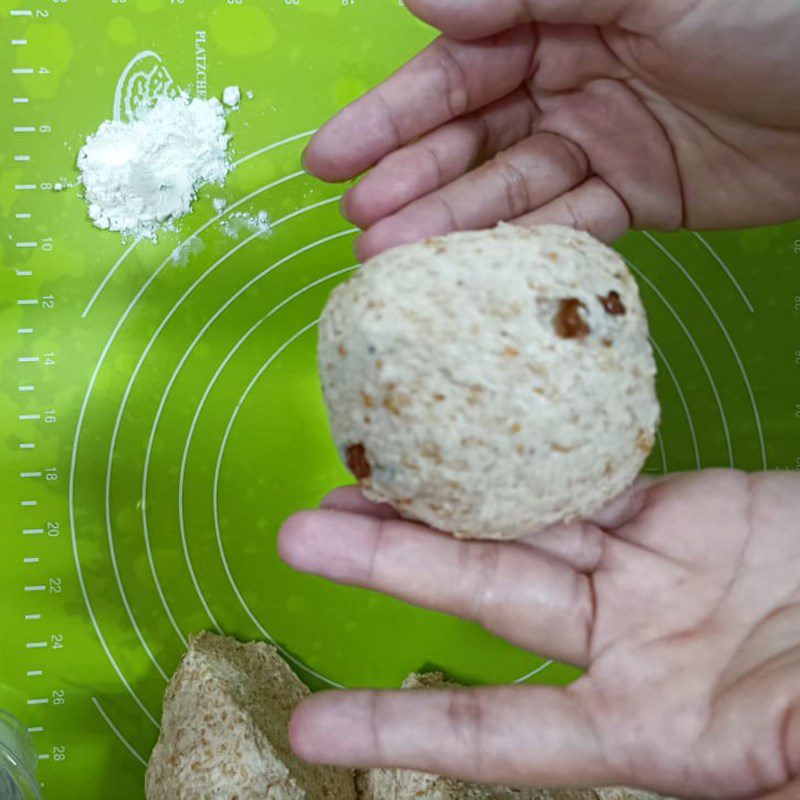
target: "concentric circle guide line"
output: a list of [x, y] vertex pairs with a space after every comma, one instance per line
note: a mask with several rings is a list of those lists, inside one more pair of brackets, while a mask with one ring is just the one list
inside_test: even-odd
[[88, 595], [79, 556], [74, 515], [74, 505], [72, 495], [72, 488], [77, 448], [77, 440], [72, 450], [73, 451], [70, 475], [70, 518], [72, 547], [79, 583], [85, 604], [94, 629], [105, 653], [114, 671], [133, 700], [148, 719], [156, 728], [160, 729], [159, 723], [147, 708], [127, 680], [112, 654], [97, 622], [93, 607]]
[[658, 444], [662, 463], [662, 474], [667, 474], [668, 471], [666, 451], [664, 443], [663, 438], [660, 431], [656, 431], [656, 440]]
[[694, 278], [678, 259], [650, 233], [646, 231], [640, 232], [663, 253], [681, 272], [693, 287], [711, 313], [724, 336], [731, 350], [745, 385], [754, 417], [759, 441], [762, 464], [763, 469], [767, 470], [767, 462], [765, 445], [760, 416], [750, 382], [742, 360], [728, 331], [715, 308]]
[[[147, 490], [152, 450], [163, 411], [175, 382], [189, 357], [201, 339], [213, 324], [235, 300], [240, 297], [257, 282], [278, 267], [295, 257], [325, 243], [355, 232], [357, 229], [349, 228], [303, 246], [272, 264], [237, 290], [207, 321], [184, 352], [173, 372], [161, 397], [151, 429], [146, 450], [142, 481], [142, 516], [146, 550], [152, 576], [156, 584], [159, 596], [182, 643], [187, 646], [186, 639], [174, 620], [163, 592], [154, 561], [151, 549], [147, 516]], [[179, 525], [184, 558], [195, 589], [199, 596], [202, 604], [218, 632], [221, 632], [221, 628], [205, 598], [194, 571], [186, 540], [182, 506], [183, 496], [179, 494]]]
[[[222, 460], [230, 433], [240, 410], [250, 392], [260, 378], [285, 349], [301, 336], [316, 326], [319, 320], [315, 319], [289, 337], [271, 354], [269, 358], [258, 370], [238, 400], [230, 418], [220, 448], [215, 466], [212, 496], [214, 524], [218, 547], [225, 572], [242, 607], [265, 638], [277, 646], [275, 640], [256, 618], [240, 591], [232, 574], [223, 545], [218, 515], [219, 511], [218, 489]], [[344, 687], [310, 668], [282, 648], [279, 648], [283, 656], [299, 668], [336, 688]], [[283, 306], [300, 293], [299, 292], [283, 301]], [[340, 271], [339, 274], [355, 269], [357, 265]], [[335, 275], [330, 275], [315, 282], [317, 284]], [[315, 284], [310, 284], [306, 289]]]
[[652, 336], [649, 341], [664, 364], [670, 376], [677, 393], [686, 417], [692, 442], [696, 469], [701, 469], [701, 460], [694, 422], [683, 391], [670, 362], [655, 340]]
[[754, 307], [748, 297], [739, 283], [736, 279], [727, 265], [721, 257], [708, 241], [698, 232], [693, 232], [694, 237], [702, 243], [719, 265], [734, 285], [750, 313], [755, 313]]
[[720, 416], [725, 437], [728, 456], [729, 466], [733, 467], [734, 463], [731, 438], [727, 418], [721, 402], [720, 394], [707, 363], [696, 341], [680, 316], [668, 300], [643, 271], [636, 266], [630, 259], [626, 258], [626, 262], [629, 266], [652, 290], [656, 294], [678, 323], [691, 345], [698, 358], [711, 388]]
[[82, 319], [87, 316], [95, 302], [117, 270], [123, 262], [145, 237], [139, 236], [129, 245], [107, 273], [90, 299], [81, 315]]
[[544, 671], [555, 662], [551, 659], [547, 659], [546, 661], [529, 672], [512, 682], [516, 685], [521, 684]]
[[91, 700], [99, 713], [116, 737], [142, 766], [147, 767], [147, 762], [120, 731], [104, 710], [97, 697], [92, 696]]
[[[357, 269], [357, 264], [326, 275], [303, 287], [274, 306], [245, 333], [230, 350], [220, 364], [206, 387], [195, 411], [187, 436], [182, 456], [179, 483], [179, 505], [182, 530], [184, 525], [183, 517], [186, 467], [188, 460], [188, 455], [198, 422], [211, 391], [227, 365], [235, 354], [262, 324], [279, 310], [307, 291], [329, 280]], [[255, 626], [264, 637], [278, 646], [284, 656], [302, 670], [337, 688], [342, 688], [340, 684], [313, 670], [280, 647], [254, 614], [244, 598], [231, 572], [221, 539], [221, 531], [218, 520], [218, 505], [216, 495], [219, 473], [215, 467], [213, 501], [215, 532], [224, 570], [234, 592], [242, 608]], [[265, 364], [237, 402], [232, 417], [234, 421], [242, 404], [257, 380], [280, 353], [295, 339], [316, 323], [315, 321], [281, 345], [279, 349], [273, 352]], [[221, 463], [221, 454], [224, 447], [223, 443], [217, 462], [217, 469]], [[225, 435], [229, 435], [232, 422], [230, 422]]]
[[[115, 450], [120, 428], [130, 395], [141, 368], [161, 332], [187, 299], [201, 283], [232, 255], [263, 234], [263, 231], [256, 231], [229, 250], [208, 268], [191, 284], [163, 318], [138, 359], [119, 404], [108, 453], [105, 488], [105, 511], [107, 538], [109, 545], [113, 570], [121, 598], [134, 632], [151, 661], [166, 682], [169, 678], [158, 663], [140, 631], [136, 618], [128, 602], [118, 567], [113, 539], [113, 525], [111, 515], [111, 487]], [[288, 220], [315, 209], [339, 201], [339, 197], [335, 196], [291, 212], [275, 222], [272, 227], [276, 228]], [[192, 572], [192, 580], [205, 610], [215, 627], [219, 630], [219, 626], [198, 585], [195, 577]], [[183, 640], [166, 599], [161, 591], [160, 598], [175, 630]]]
[[[135, 703], [156, 728], [160, 728], [158, 723], [128, 682], [112, 654], [99, 626], [87, 589], [80, 560], [75, 519], [75, 475], [78, 449], [87, 407], [100, 371], [110, 348], [127, 317], [157, 276], [167, 264], [172, 256], [168, 256], [138, 291], [117, 323], [102, 351], [93, 371], [80, 409], [73, 442], [70, 464], [69, 487], [68, 486], [70, 528], [72, 548], [79, 584], [89, 618], [112, 668]], [[242, 203], [273, 185], [305, 174], [300, 171], [279, 181], [256, 190], [238, 202]], [[197, 229], [189, 238], [194, 238], [216, 220], [210, 220]]]
[[[80, 318], [86, 318], [95, 302], [113, 275], [132, 251], [145, 237], [140, 236], [129, 246], [109, 271], [93, 295], [82, 313]], [[315, 129], [293, 135], [254, 151], [233, 162], [232, 170], [255, 157], [287, 144], [312, 135], [317, 130]], [[260, 189], [230, 205], [209, 220], [187, 239], [178, 245], [184, 244], [192, 239], [196, 234], [201, 232], [223, 216], [253, 197]], [[302, 170], [298, 174], [306, 174]]]
[[317, 129], [313, 129], [296, 134], [260, 149], [254, 151], [234, 161], [232, 165], [234, 169], [244, 163], [262, 154], [278, 147], [313, 135]]

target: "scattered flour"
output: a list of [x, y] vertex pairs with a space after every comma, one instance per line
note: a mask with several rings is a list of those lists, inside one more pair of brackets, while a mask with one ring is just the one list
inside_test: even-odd
[[231, 238], [238, 239], [244, 233], [271, 233], [271, 226], [269, 220], [269, 216], [266, 211], [262, 210], [255, 214], [247, 212], [234, 212], [224, 217], [220, 222], [221, 229], [225, 234]]
[[238, 108], [241, 98], [241, 92], [238, 86], [227, 86], [223, 92], [223, 104], [234, 109]]
[[203, 241], [195, 236], [185, 241], [180, 243], [173, 251], [171, 255], [172, 262], [182, 266], [187, 264], [190, 257], [202, 251], [205, 247]]
[[79, 154], [77, 162], [89, 207], [89, 215], [97, 227], [155, 239], [159, 228], [170, 226], [173, 221], [189, 212], [199, 187], [206, 183], [222, 183], [231, 167], [227, 152], [230, 136], [225, 132], [226, 122], [223, 107], [217, 99], [192, 99], [182, 94], [175, 97], [162, 97], [139, 118], [129, 122], [116, 120], [103, 122], [95, 133], [89, 136]]

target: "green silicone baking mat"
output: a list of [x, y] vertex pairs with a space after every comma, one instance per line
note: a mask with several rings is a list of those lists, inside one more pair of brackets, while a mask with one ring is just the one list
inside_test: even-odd
[[[348, 479], [330, 442], [315, 369], [315, 322], [331, 288], [354, 268], [351, 226], [337, 213], [342, 187], [325, 186], [301, 172], [300, 154], [310, 135], [326, 118], [399, 65], [433, 35], [392, 0], [0, 0], [0, 542], [0, 704], [23, 720], [38, 747], [38, 774], [45, 798], [142, 798], [144, 765], [157, 736], [163, 690], [193, 631], [207, 629], [278, 642], [310, 686], [396, 686], [409, 671], [434, 664], [465, 682], [569, 681], [574, 671], [507, 645], [477, 627], [370, 593], [294, 573], [276, 559], [275, 532], [288, 513], [317, 503], [326, 490]], [[654, 473], [717, 466], [800, 469], [800, 224], [757, 231], [670, 235], [631, 233], [620, 245], [642, 285], [658, 361], [663, 424], [647, 470]], [[229, 115], [234, 165], [225, 188], [206, 187], [191, 215], [153, 244], [94, 229], [77, 188], [55, 191], [55, 184], [76, 181], [75, 158], [84, 138], [103, 120], [124, 113], [144, 87], [170, 81], [198, 95], [219, 96], [227, 84], [242, 88], [242, 107]], [[273, 233], [225, 232], [229, 213], [268, 211]], [[229, 207], [218, 214], [211, 201], [222, 195]]]

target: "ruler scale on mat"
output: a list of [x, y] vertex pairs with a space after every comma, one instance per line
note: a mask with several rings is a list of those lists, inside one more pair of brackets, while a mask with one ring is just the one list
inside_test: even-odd
[[[397, 66], [432, 36], [394, 0], [99, 0], [89, 3], [0, 0], [0, 493], [3, 553], [0, 557], [0, 704], [25, 721], [36, 742], [44, 796], [53, 800], [90, 797], [141, 798], [144, 765], [157, 735], [162, 693], [191, 632], [206, 628], [277, 641], [310, 686], [397, 685], [410, 670], [436, 665], [465, 682], [570, 681], [575, 671], [511, 647], [469, 624], [292, 572], [275, 557], [275, 535], [281, 520], [347, 478], [330, 442], [315, 371], [315, 323], [329, 290], [354, 268], [352, 228], [337, 213], [342, 187], [324, 186], [302, 173], [299, 156], [311, 133], [328, 116]], [[716, 466], [800, 469], [800, 224], [770, 229], [705, 235], [630, 234], [620, 245], [638, 279], [649, 311], [664, 413], [658, 443], [646, 468], [651, 473]], [[229, 119], [236, 165], [224, 190], [206, 186], [193, 213], [156, 243], [127, 239], [91, 227], [77, 188], [57, 189], [76, 180], [75, 159], [83, 140], [102, 120], [125, 113], [139, 91], [169, 82], [200, 95], [219, 96], [227, 84], [253, 93]], [[238, 211], [268, 211], [274, 229], [270, 236], [225, 233], [226, 215]], [[211, 202], [221, 196], [229, 207], [219, 215]]]

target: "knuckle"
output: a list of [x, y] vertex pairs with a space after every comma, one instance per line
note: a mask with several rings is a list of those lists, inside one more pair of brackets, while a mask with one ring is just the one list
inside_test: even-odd
[[543, 131], [529, 141], [545, 154], [547, 159], [568, 177], [572, 183], [576, 183], [584, 179], [589, 174], [589, 161], [583, 149], [573, 141], [567, 137], [555, 132]]
[[428, 144], [421, 142], [419, 146], [421, 150], [425, 155], [436, 186], [441, 188], [446, 182], [446, 178], [440, 158], [436, 150]]
[[442, 75], [445, 96], [447, 100], [449, 113], [453, 117], [459, 117], [468, 111], [471, 106], [470, 89], [466, 73], [458, 57], [454, 52], [451, 46], [444, 40], [440, 40], [437, 49], [439, 69]]
[[400, 120], [397, 116], [392, 106], [384, 95], [383, 88], [380, 86], [375, 89], [374, 94], [382, 111], [394, 143], [395, 148], [399, 147], [406, 139], [401, 130]]
[[458, 745], [467, 764], [472, 763], [476, 771], [479, 772], [479, 760], [481, 749], [481, 741], [485, 709], [481, 694], [476, 690], [460, 690], [449, 693], [446, 712], [453, 739]]
[[462, 226], [455, 209], [453, 205], [447, 197], [439, 195], [438, 199], [441, 206], [447, 219], [450, 230], [457, 231], [462, 230]]
[[562, 202], [568, 225], [578, 230], [588, 232], [590, 229], [590, 222], [586, 217], [580, 204], [575, 202], [568, 196], [563, 196]]
[[500, 154], [494, 158], [494, 167], [499, 175], [502, 182], [507, 204], [507, 211], [509, 218], [520, 216], [530, 209], [530, 198], [527, 178], [521, 169], [506, 155]]

